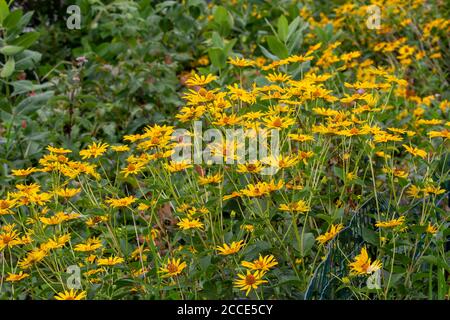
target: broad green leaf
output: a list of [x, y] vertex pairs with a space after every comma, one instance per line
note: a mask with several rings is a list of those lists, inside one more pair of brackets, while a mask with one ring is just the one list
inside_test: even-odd
[[20, 52], [24, 50], [24, 48], [19, 46], [12, 45], [8, 45], [1, 48], [0, 49], [0, 53], [7, 56], [11, 56], [15, 55]]
[[23, 13], [21, 9], [17, 10], [15, 10], [9, 14], [3, 22], [3, 26], [7, 29], [9, 30], [15, 28], [21, 19], [23, 15]]
[[281, 41], [285, 42], [287, 40], [288, 32], [288, 22], [286, 18], [287, 17], [281, 16], [280, 17], [278, 20], [277, 27], [278, 31], [278, 35]]
[[53, 97], [54, 93], [54, 91], [49, 91], [29, 97], [21, 101], [17, 106], [15, 110], [16, 115], [23, 114], [27, 114], [32, 112], [38, 109], [44, 105], [49, 99]]
[[7, 61], [3, 67], [0, 73], [0, 77], [5, 78], [6, 78], [12, 75], [15, 69], [15, 61], [13, 57], [9, 57]]
[[0, 0], [0, 23], [4, 24], [2, 23], [9, 14], [10, 13], [9, 8], [5, 0]]
[[362, 237], [364, 240], [365, 241], [376, 246], [378, 245], [378, 236], [376, 232], [365, 227], [365, 228], [362, 229]]
[[290, 39], [291, 37], [297, 29], [300, 23], [300, 17], [297, 17], [289, 24], [288, 29], [287, 39]]
[[13, 41], [12, 42], [11, 44], [25, 48], [27, 48], [31, 46], [34, 42], [36, 42], [40, 35], [39, 32], [28, 32], [19, 37]]
[[226, 36], [230, 31], [233, 25], [233, 20], [232, 16], [228, 13], [227, 9], [221, 6], [217, 7], [213, 15], [214, 19], [214, 22], [217, 24], [219, 33], [223, 36]]
[[268, 36], [267, 39], [268, 45], [271, 52], [281, 59], [284, 59], [288, 57], [288, 52], [286, 46], [277, 39], [277, 37], [273, 36]]
[[226, 56], [221, 48], [211, 48], [208, 50], [208, 54], [212, 64], [216, 67], [220, 69], [224, 68], [226, 65]]

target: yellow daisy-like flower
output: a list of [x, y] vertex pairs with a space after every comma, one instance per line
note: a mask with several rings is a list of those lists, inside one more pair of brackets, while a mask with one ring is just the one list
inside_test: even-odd
[[276, 72], [272, 74], [270, 74], [265, 78], [272, 82], [285, 82], [292, 78], [290, 77], [292, 76], [285, 74], [279, 73], [277, 74]]
[[184, 170], [188, 168], [190, 168], [193, 166], [190, 164], [186, 162], [188, 161], [182, 161], [176, 162], [172, 161], [168, 164], [165, 164], [164, 166], [168, 171], [172, 173]]
[[160, 268], [159, 272], [164, 274], [162, 276], [163, 278], [176, 276], [180, 274], [187, 266], [186, 262], [181, 262], [181, 260], [179, 259], [175, 260], [175, 258], [168, 260], [167, 264]]
[[253, 270], [257, 270], [268, 271], [273, 267], [277, 265], [278, 263], [274, 257], [273, 255], [267, 255], [263, 257], [259, 254], [259, 258], [253, 261], [254, 262], [242, 261], [241, 264], [242, 266], [249, 269]]
[[183, 230], [196, 229], [200, 229], [204, 228], [204, 224], [198, 219], [193, 219], [191, 220], [187, 218], [183, 218], [176, 224]]
[[128, 207], [138, 199], [133, 196], [129, 196], [127, 197], [116, 199], [109, 199], [105, 201], [106, 203], [110, 204], [111, 207], [115, 208], [124, 207]]
[[349, 266], [351, 270], [351, 273], [359, 275], [368, 274], [370, 274], [382, 268], [382, 263], [378, 260], [376, 260], [372, 262], [368, 255], [366, 247], [362, 247], [360, 254], [355, 257], [353, 262], [350, 263]]
[[259, 285], [269, 282], [267, 280], [263, 280], [261, 279], [264, 275], [265, 273], [263, 271], [259, 270], [252, 273], [251, 271], [247, 271], [246, 275], [242, 274], [238, 274], [238, 278], [240, 278], [234, 281], [234, 286], [238, 288], [243, 291], [246, 291], [246, 297], [252, 289], [255, 290], [257, 289]]
[[74, 248], [74, 251], [86, 252], [93, 251], [102, 247], [102, 245], [101, 240], [95, 237], [94, 237], [87, 240], [86, 243], [77, 244]]
[[222, 175], [218, 173], [218, 174], [213, 175], [204, 177], [198, 177], [199, 185], [216, 184], [220, 183], [223, 179], [223, 175]]
[[111, 146], [111, 148], [113, 151], [120, 152], [125, 152], [130, 150], [130, 148], [126, 145], [118, 145], [116, 146]]
[[282, 117], [275, 115], [276, 116], [271, 116], [265, 119], [264, 120], [265, 126], [268, 128], [279, 129], [283, 129], [287, 128], [295, 123], [295, 119], [287, 117]]
[[238, 164], [238, 167], [237, 172], [242, 173], [260, 173], [263, 168], [260, 162], [259, 161], [255, 161], [255, 162], [243, 164]]
[[217, 76], [216, 76], [209, 74], [205, 76], [203, 75], [193, 74], [186, 82], [186, 84], [189, 86], [204, 86], [213, 81], [217, 79]]
[[14, 212], [10, 209], [14, 208], [15, 204], [16, 204], [16, 200], [5, 199], [1, 200], [0, 198], [0, 215], [13, 214]]
[[18, 274], [8, 273], [8, 278], [7, 276], [6, 281], [11, 282], [17, 282], [30, 276], [29, 275], [28, 273], [23, 273], [23, 271], [20, 271]]
[[96, 158], [102, 155], [106, 152], [109, 145], [105, 143], [98, 143], [94, 142], [85, 149], [80, 151], [79, 153], [83, 160], [86, 159], [93, 157], [91, 158]]
[[344, 228], [343, 224], [338, 224], [336, 225], [332, 224], [329, 230], [324, 234], [316, 238], [316, 240], [322, 244], [324, 244], [329, 241], [336, 237], [337, 234]]
[[24, 177], [29, 175], [37, 171], [37, 169], [35, 168], [27, 168], [25, 169], [12, 169], [12, 174], [13, 176]]
[[79, 294], [77, 290], [71, 289], [70, 291], [66, 290], [63, 292], [58, 293], [55, 297], [56, 300], [81, 300], [86, 298], [87, 294], [87, 292], [85, 291], [81, 291]]
[[102, 258], [98, 259], [97, 264], [99, 266], [112, 266], [123, 263], [126, 260], [122, 259], [124, 258], [111, 256], [111, 257], [106, 258]]
[[296, 212], [304, 213], [310, 211], [310, 206], [303, 200], [299, 200], [299, 201], [286, 204], [282, 204], [280, 205], [279, 210], [283, 211]]
[[140, 173], [145, 166], [145, 164], [140, 162], [136, 162], [138, 163], [129, 163], [126, 168], [122, 169], [121, 172], [122, 173], [127, 177], [131, 174], [136, 174]]
[[69, 198], [73, 197], [79, 193], [81, 192], [81, 188], [62, 188], [55, 191], [55, 193], [59, 196], [65, 198]]
[[426, 229], [426, 232], [431, 234], [433, 235], [437, 233], [438, 229], [438, 228], [430, 223], [429, 223]]
[[427, 152], [421, 149], [419, 149], [415, 147], [411, 147], [404, 144], [402, 145], [407, 151], [408, 152], [414, 156], [417, 156], [423, 158], [421, 159], [425, 159], [427, 155]]
[[221, 246], [217, 246], [217, 250], [218, 250], [220, 255], [228, 255], [236, 253], [244, 246], [244, 242], [245, 241], [241, 240], [237, 242], [234, 241], [229, 245], [225, 243], [221, 248]]
[[53, 147], [49, 145], [46, 149], [52, 153], [59, 154], [64, 154], [71, 153], [72, 151], [68, 149], [60, 148]]
[[405, 221], [405, 217], [403, 216], [399, 217], [399, 218], [386, 221], [377, 221], [375, 225], [376, 227], [383, 228], [392, 228], [396, 227], [401, 226], [403, 225]]
[[238, 67], [246, 67], [255, 65], [255, 62], [251, 60], [246, 59], [237, 57], [233, 58], [229, 58], [228, 63]]

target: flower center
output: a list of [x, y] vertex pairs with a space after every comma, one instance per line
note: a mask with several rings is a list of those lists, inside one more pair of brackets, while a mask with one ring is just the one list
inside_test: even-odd
[[252, 285], [256, 283], [256, 279], [253, 275], [249, 274], [251, 275], [247, 275], [246, 278], [246, 284], [248, 285]]
[[178, 267], [174, 264], [173, 263], [169, 263], [167, 267], [167, 268], [170, 274], [171, 273], [176, 273], [178, 271]]

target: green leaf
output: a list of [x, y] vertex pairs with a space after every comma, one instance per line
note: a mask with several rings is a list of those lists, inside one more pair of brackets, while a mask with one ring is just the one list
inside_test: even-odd
[[215, 11], [213, 15], [214, 19], [214, 22], [217, 24], [219, 33], [224, 36], [225, 36], [230, 32], [233, 25], [233, 20], [232, 16], [228, 13], [227, 9], [221, 6], [218, 6]]
[[1, 72], [0, 73], [0, 77], [5, 78], [6, 78], [12, 75], [15, 69], [15, 61], [13, 57], [9, 57], [7, 61], [3, 67]]
[[365, 241], [376, 246], [379, 244], [378, 241], [378, 236], [376, 232], [365, 227], [365, 228], [362, 229], [362, 237], [364, 240]]
[[21, 19], [23, 15], [23, 13], [21, 9], [17, 10], [15, 10], [9, 14], [6, 18], [3, 23], [3, 26], [7, 29], [11, 29], [15, 28], [18, 23]]
[[216, 67], [220, 69], [224, 68], [226, 65], [226, 56], [221, 48], [211, 48], [208, 50], [208, 54], [212, 64]]
[[[310, 251], [314, 245], [315, 241], [315, 236], [311, 233], [305, 233], [299, 244], [296, 238], [294, 236], [293, 241], [293, 247], [304, 256], [308, 255]], [[300, 235], [301, 234], [301, 230], [299, 230]]]
[[37, 110], [38, 109], [46, 103], [49, 99], [53, 97], [54, 93], [54, 91], [49, 91], [29, 97], [21, 101], [17, 106], [15, 110], [16, 115], [23, 114], [27, 114]]
[[290, 39], [293, 34], [297, 29], [300, 23], [300, 17], [297, 17], [289, 24], [288, 29], [287, 39]]
[[280, 59], [284, 59], [288, 57], [288, 51], [285, 45], [278, 40], [278, 38], [274, 36], [268, 36], [267, 39], [268, 44], [270, 51]]
[[278, 20], [277, 27], [278, 31], [278, 35], [281, 41], [285, 42], [287, 40], [288, 32], [288, 22], [286, 18], [287, 17], [281, 16], [280, 17]]
[[26, 48], [30, 47], [33, 43], [37, 41], [37, 40], [40, 36], [39, 32], [28, 32], [19, 37], [13, 41], [12, 42], [13, 45], [18, 46], [25, 48]]
[[278, 57], [270, 53], [267, 49], [260, 45], [259, 46], [264, 56], [272, 60], [277, 60], [278, 58]]
[[423, 256], [421, 260], [422, 260], [428, 263], [436, 265], [439, 267], [444, 269], [448, 271], [446, 272], [450, 272], [450, 267], [447, 261], [441, 257], [437, 257], [430, 255], [426, 255], [428, 256]]
[[41, 59], [42, 55], [38, 52], [30, 50], [25, 50], [25, 51], [21, 53], [17, 56], [16, 67], [17, 70], [24, 70], [29, 69], [36, 66], [36, 65]]
[[7, 56], [11, 56], [15, 55], [20, 52], [24, 50], [24, 48], [19, 46], [12, 45], [8, 45], [6, 46], [5, 46], [0, 49], [0, 53], [1, 53]]
[[9, 8], [5, 0], [0, 0], [0, 23], [4, 24], [2, 23], [9, 14], [10, 13]]
[[[54, 86], [54, 84], [50, 82], [48, 82], [41, 84], [33, 84], [31, 81], [27, 80], [20, 80], [12, 83], [12, 84], [14, 88], [13, 94], [10, 96], [15, 96], [21, 94], [27, 93], [27, 92], [40, 90], [48, 88]], [[67, 97], [63, 97], [61, 98], [65, 98]]]

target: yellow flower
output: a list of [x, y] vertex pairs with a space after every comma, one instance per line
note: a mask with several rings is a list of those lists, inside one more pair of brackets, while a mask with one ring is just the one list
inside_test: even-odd
[[300, 134], [288, 134], [289, 138], [294, 141], [304, 142], [309, 141], [314, 141], [314, 137], [310, 135]]
[[397, 219], [393, 219], [388, 221], [377, 221], [375, 225], [376, 227], [385, 228], [392, 228], [403, 225], [405, 221], [405, 217], [403, 216], [402, 216]]
[[273, 180], [268, 183], [266, 182], [259, 182], [254, 185], [251, 184], [247, 185], [246, 189], [244, 189], [240, 190], [240, 193], [248, 197], [259, 197], [263, 196], [268, 195], [272, 192], [278, 190], [282, 188], [284, 184], [282, 180], [279, 180], [276, 184]]
[[187, 218], [183, 218], [177, 224], [182, 230], [195, 229], [200, 229], [204, 228], [204, 224], [198, 219], [193, 219], [191, 220]]
[[242, 58], [236, 57], [234, 59], [230, 57], [228, 61], [228, 63], [229, 63], [235, 66], [240, 67], [245, 67], [252, 66], [256, 63], [253, 61]]
[[359, 275], [366, 274], [370, 274], [382, 268], [382, 263], [378, 260], [376, 260], [372, 262], [368, 255], [366, 247], [362, 247], [360, 254], [355, 257], [353, 262], [349, 264], [350, 270], [351, 268], [351, 273]]
[[209, 83], [217, 79], [217, 76], [216, 76], [209, 74], [205, 76], [203, 75], [193, 74], [186, 82], [187, 85], [190, 86], [204, 86]]
[[17, 282], [30, 276], [29, 275], [28, 273], [23, 273], [23, 271], [20, 271], [18, 274], [8, 273], [8, 278], [7, 276], [6, 281], [11, 282]]
[[242, 225], [241, 224], [240, 229], [244, 230], [248, 232], [253, 232], [255, 230], [254, 226], [249, 224], [244, 224], [246, 225]]
[[115, 146], [111, 146], [111, 148], [113, 151], [120, 152], [125, 152], [130, 150], [130, 148], [128, 146], [124, 145], [119, 145]]
[[61, 211], [50, 217], [39, 217], [39, 219], [43, 224], [48, 225], [58, 225], [66, 221], [69, 221], [80, 217], [80, 215], [76, 213], [65, 213]]
[[0, 198], [0, 215], [12, 214], [15, 213], [11, 210], [9, 210], [15, 207], [16, 201], [14, 200], [8, 200], [10, 199], [2, 200]]
[[299, 200], [299, 201], [286, 204], [282, 204], [280, 205], [279, 210], [284, 211], [297, 212], [304, 213], [310, 211], [310, 206], [303, 200]]
[[418, 187], [414, 185], [411, 185], [406, 192], [406, 194], [413, 198], [417, 198], [415, 199], [421, 198], [420, 194], [422, 190]]
[[26, 257], [18, 263], [19, 267], [23, 269], [27, 269], [34, 265], [35, 264], [41, 261], [48, 255], [48, 251], [44, 249], [40, 249], [36, 248], [29, 252], [28, 252]]
[[12, 169], [12, 175], [16, 176], [23, 177], [27, 176], [37, 171], [37, 169], [35, 168], [29, 168], [25, 169], [16, 169], [18, 170]]
[[133, 174], [137, 174], [140, 172], [141, 172], [145, 165], [144, 163], [137, 162], [135, 163], [129, 163], [127, 167], [121, 170], [121, 173], [124, 173], [125, 177], [128, 177], [128, 175]]
[[59, 196], [63, 197], [64, 198], [69, 198], [73, 197], [77, 194], [81, 192], [81, 188], [62, 188], [55, 191], [55, 193]]
[[415, 156], [419, 156], [420, 157], [423, 159], [425, 159], [427, 155], [427, 152], [423, 150], [419, 149], [415, 147], [410, 147], [404, 144], [402, 146], [411, 154]]
[[264, 276], [265, 273], [259, 270], [252, 273], [249, 271], [247, 271], [246, 275], [242, 274], [238, 274], [238, 278], [240, 278], [234, 281], [234, 286], [238, 288], [243, 291], [246, 291], [246, 297], [252, 289], [257, 290], [258, 286], [269, 281], [260, 279]]
[[438, 228], [430, 223], [429, 223], [426, 229], [426, 232], [431, 234], [433, 235], [437, 233], [438, 229]]
[[253, 270], [257, 270], [268, 271], [273, 267], [279, 263], [276, 260], [273, 255], [269, 255], [262, 257], [260, 254], [258, 259], [253, 261], [254, 262], [242, 261], [241, 264], [242, 266], [249, 269]]
[[424, 194], [427, 195], [431, 193], [437, 195], [445, 193], [445, 189], [441, 189], [440, 187], [430, 186], [426, 186], [423, 190]]
[[280, 129], [282, 129], [287, 128], [295, 123], [295, 119], [287, 117], [273, 116], [269, 116], [269, 117], [263, 120], [267, 128]]
[[109, 199], [104, 202], [111, 204], [109, 205], [114, 208], [123, 207], [128, 207], [138, 199], [133, 196], [129, 196], [127, 197], [116, 199]]
[[0, 233], [0, 251], [2, 251], [5, 247], [11, 248], [14, 246], [19, 244], [19, 234], [14, 230], [9, 230], [11, 231], [7, 231]]
[[203, 177], [200, 176], [198, 179], [199, 181], [199, 185], [216, 184], [220, 183], [223, 179], [223, 175], [219, 174]]
[[71, 289], [70, 291], [66, 290], [63, 292], [58, 293], [55, 297], [56, 300], [81, 300], [86, 298], [87, 292], [85, 291], [81, 291], [79, 294], [77, 290]]
[[234, 241], [229, 245], [225, 243], [221, 248], [221, 246], [217, 246], [217, 251], [219, 251], [219, 254], [222, 255], [230, 255], [238, 252], [244, 246], [244, 242], [245, 241], [241, 240], [237, 242]]
[[163, 267], [162, 266], [158, 272], [163, 273], [162, 277], [164, 278], [169, 277], [178, 276], [187, 266], [186, 262], [181, 262], [181, 260], [179, 259], [175, 260], [175, 258], [171, 259], [169, 259], [167, 263]]
[[116, 257], [112, 256], [107, 258], [102, 258], [98, 259], [97, 265], [100, 266], [112, 266], [123, 263], [124, 261], [124, 259], [120, 257]]
[[336, 225], [332, 224], [329, 230], [324, 234], [316, 238], [316, 240], [322, 244], [324, 244], [329, 241], [336, 237], [339, 232], [344, 228], [343, 224], [338, 224]]
[[72, 151], [68, 149], [60, 148], [56, 148], [49, 145], [46, 149], [52, 153], [59, 154], [64, 154], [71, 153]]
[[279, 73], [277, 74], [276, 72], [272, 74], [270, 74], [265, 78], [272, 82], [285, 82], [290, 79], [291, 79], [291, 76], [286, 74]]
[[102, 245], [101, 240], [95, 237], [94, 237], [87, 240], [86, 243], [77, 244], [74, 248], [74, 251], [78, 251], [85, 252], [93, 251], [102, 247]]
[[292, 155], [282, 156], [284, 155], [274, 156], [273, 155], [263, 160], [264, 163], [268, 164], [268, 165], [276, 168], [283, 169], [291, 167], [297, 164], [300, 160], [298, 156]]
[[95, 142], [90, 145], [85, 150], [81, 150], [79, 153], [83, 160], [85, 159], [92, 158], [90, 157], [96, 158], [104, 154], [106, 151], [109, 145], [105, 143], [97, 143]]
[[237, 172], [242, 173], [259, 173], [262, 169], [263, 168], [260, 162], [259, 161], [255, 161], [255, 162], [244, 164], [238, 164], [238, 167]]
[[193, 166], [186, 161], [181, 161], [177, 162], [171, 161], [170, 162], [169, 164], [165, 164], [164, 166], [168, 171], [172, 173], [184, 170]]

